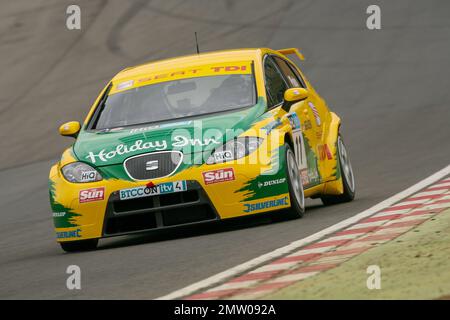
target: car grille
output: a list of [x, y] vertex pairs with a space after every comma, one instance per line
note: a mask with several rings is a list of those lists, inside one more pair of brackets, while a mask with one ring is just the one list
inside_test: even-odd
[[178, 167], [181, 163], [182, 159], [182, 153], [178, 151], [164, 151], [162, 152], [157, 152], [140, 155], [129, 158], [125, 160], [124, 165], [125, 170], [132, 179], [139, 180], [147, 180], [159, 178], [171, 175]]
[[163, 228], [200, 222], [217, 220], [218, 217], [206, 194], [199, 184], [195, 181], [187, 181], [187, 191], [165, 194], [133, 199], [124, 200], [120, 200], [118, 192], [112, 193], [108, 201], [103, 230], [103, 235], [107, 236], [130, 233]]

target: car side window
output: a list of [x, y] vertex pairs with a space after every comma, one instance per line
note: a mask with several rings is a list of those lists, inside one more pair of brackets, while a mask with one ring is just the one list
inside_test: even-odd
[[270, 56], [267, 56], [264, 61], [264, 70], [266, 91], [268, 100], [268, 107], [270, 108], [283, 102], [284, 94], [288, 87], [282, 75], [278, 69], [276, 65]]
[[287, 63], [291, 69], [294, 73], [301, 84], [301, 87], [307, 89], [307, 88], [306, 84], [298, 70], [294, 65], [288, 62]]
[[285, 60], [279, 57], [274, 57], [274, 59], [285, 77], [288, 80], [291, 87], [298, 87], [305, 88], [304, 82], [302, 81], [301, 77], [296, 69], [289, 63]]

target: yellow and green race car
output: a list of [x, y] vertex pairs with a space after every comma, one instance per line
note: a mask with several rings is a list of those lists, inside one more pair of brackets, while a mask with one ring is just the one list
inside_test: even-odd
[[213, 221], [274, 211], [274, 215], [294, 218], [302, 216], [305, 210], [305, 197], [320, 198], [326, 204], [350, 201], [354, 198], [355, 186], [352, 168], [340, 132], [340, 118], [330, 110], [299, 69], [287, 56], [294, 54], [303, 60], [302, 54], [296, 48], [277, 50], [260, 48], [212, 52], [164, 60], [128, 68], [120, 72], [108, 83], [94, 103], [83, 124], [74, 121], [63, 124], [59, 130], [61, 135], [77, 138], [75, 143], [64, 151], [60, 161], [51, 168], [49, 179], [50, 200], [57, 240], [65, 251], [87, 250], [95, 248], [100, 238]]

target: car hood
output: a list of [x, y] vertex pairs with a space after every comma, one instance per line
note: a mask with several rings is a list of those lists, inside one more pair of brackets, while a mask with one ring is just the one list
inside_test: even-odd
[[242, 110], [201, 117], [174, 120], [174, 121], [123, 128], [119, 128], [107, 131], [81, 131], [74, 145], [74, 153], [79, 160], [96, 166], [102, 166], [122, 163], [127, 158], [140, 154], [152, 152], [172, 150], [179, 150], [186, 154], [211, 150], [220, 145], [227, 140], [234, 138], [250, 128], [265, 113], [265, 103], [261, 97], [255, 106]]

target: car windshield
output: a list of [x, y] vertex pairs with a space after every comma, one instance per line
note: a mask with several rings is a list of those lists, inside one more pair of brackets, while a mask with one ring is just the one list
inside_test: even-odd
[[252, 74], [233, 74], [229, 75], [221, 75], [207, 76], [176, 80], [143, 86], [112, 94], [107, 96], [93, 125], [93, 129], [107, 129], [182, 118], [208, 114], [251, 106], [256, 103], [256, 92]]

